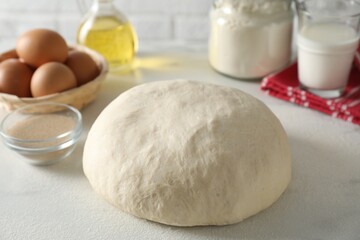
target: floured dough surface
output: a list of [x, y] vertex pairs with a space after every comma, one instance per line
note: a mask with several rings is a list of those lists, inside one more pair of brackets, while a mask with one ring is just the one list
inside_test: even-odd
[[286, 134], [277, 118], [263, 103], [251, 96], [236, 89], [185, 80], [173, 80], [144, 84], [133, 88], [122, 94], [105, 108], [91, 128], [84, 148], [83, 163], [84, 172], [94, 190], [112, 204], [124, 211], [138, 217], [166, 224], [180, 226], [213, 225], [222, 225], [236, 223], [268, 207], [278, 199], [289, 183], [291, 176], [291, 158]]

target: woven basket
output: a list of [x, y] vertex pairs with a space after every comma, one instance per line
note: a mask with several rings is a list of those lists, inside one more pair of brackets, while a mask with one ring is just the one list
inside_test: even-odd
[[61, 103], [65, 104], [70, 105], [80, 110], [87, 105], [93, 101], [94, 101], [99, 90], [102, 82], [106, 77], [108, 70], [108, 65], [106, 61], [103, 56], [96, 52], [88, 48], [81, 46], [76, 45], [69, 48], [85, 52], [95, 61], [98, 66], [100, 70], [100, 74], [93, 80], [87, 83], [76, 88], [71, 89], [63, 92], [40, 97], [28, 98], [20, 98], [14, 95], [4, 93], [0, 93], [0, 105], [9, 111], [31, 104], [37, 103], [52, 102]]

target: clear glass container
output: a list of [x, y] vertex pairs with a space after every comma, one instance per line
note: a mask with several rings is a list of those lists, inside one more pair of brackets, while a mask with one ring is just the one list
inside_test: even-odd
[[334, 0], [326, 2], [315, 0], [296, 1], [298, 17], [298, 30], [297, 34], [298, 58], [298, 76], [301, 87], [306, 90], [314, 94], [324, 98], [334, 98], [342, 96], [345, 91], [353, 64], [355, 54], [359, 46], [360, 30], [360, 1], [352, 1]]
[[286, 66], [289, 62], [291, 58], [293, 19], [294, 14], [292, 9], [290, 0], [216, 0], [213, 5], [210, 13], [211, 25], [211, 33], [209, 41], [209, 58], [211, 66], [219, 72], [232, 77], [247, 79], [257, 79], [265, 76]]
[[121, 13], [114, 5], [112, 0], [94, 0], [88, 12], [84, 18], [78, 29], [77, 36], [77, 43], [88, 47], [102, 54], [109, 63], [110, 70], [126, 69], [131, 68], [138, 46], [138, 42], [137, 35], [133, 27], [124, 14]]
[[73, 107], [63, 104], [47, 102], [27, 105], [16, 110], [8, 114], [2, 121], [0, 125], [0, 134], [3, 139], [4, 144], [10, 149], [23, 156], [25, 161], [34, 165], [47, 165], [55, 163], [68, 157], [73, 151], [81, 135], [82, 129], [82, 120], [81, 113]]

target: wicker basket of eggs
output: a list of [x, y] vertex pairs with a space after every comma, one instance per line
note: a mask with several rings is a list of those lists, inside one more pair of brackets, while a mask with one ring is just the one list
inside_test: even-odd
[[13, 110], [28, 104], [47, 102], [54, 102], [66, 104], [76, 107], [77, 109], [81, 109], [94, 100], [102, 82], [105, 78], [108, 71], [108, 66], [106, 61], [101, 55], [94, 51], [82, 46], [69, 46], [61, 35], [54, 31], [46, 29], [35, 29], [23, 33], [17, 40], [15, 49], [5, 52], [0, 55], [0, 104], [8, 110]]

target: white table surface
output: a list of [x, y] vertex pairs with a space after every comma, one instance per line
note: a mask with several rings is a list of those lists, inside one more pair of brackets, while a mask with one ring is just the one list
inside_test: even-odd
[[[268, 96], [259, 90], [259, 82], [247, 82], [233, 79], [220, 75], [211, 69], [207, 60], [207, 53], [205, 48], [200, 49], [189, 47], [148, 48], [139, 53], [139, 68], [131, 74], [115, 76], [109, 74], [95, 102], [83, 109], [84, 129], [81, 139], [72, 156], [60, 163], [45, 167], [31, 166], [24, 162], [21, 157], [12, 152], [0, 143], [0, 239], [100, 239], [264, 239], [360, 239], [360, 127], [322, 114], [311, 110], [293, 105]], [[181, 228], [163, 225], [136, 218], [120, 211], [95, 194], [84, 175], [82, 169], [82, 151], [88, 130], [102, 109], [113, 99], [127, 89], [137, 84], [161, 80], [179, 79], [183, 78], [235, 87], [249, 93], [265, 102], [281, 121], [288, 135], [293, 157], [293, 177], [288, 189], [274, 205], [262, 212], [238, 224], [220, 227], [203, 227]], [[6, 113], [4, 109], [0, 109], [0, 121]]]

